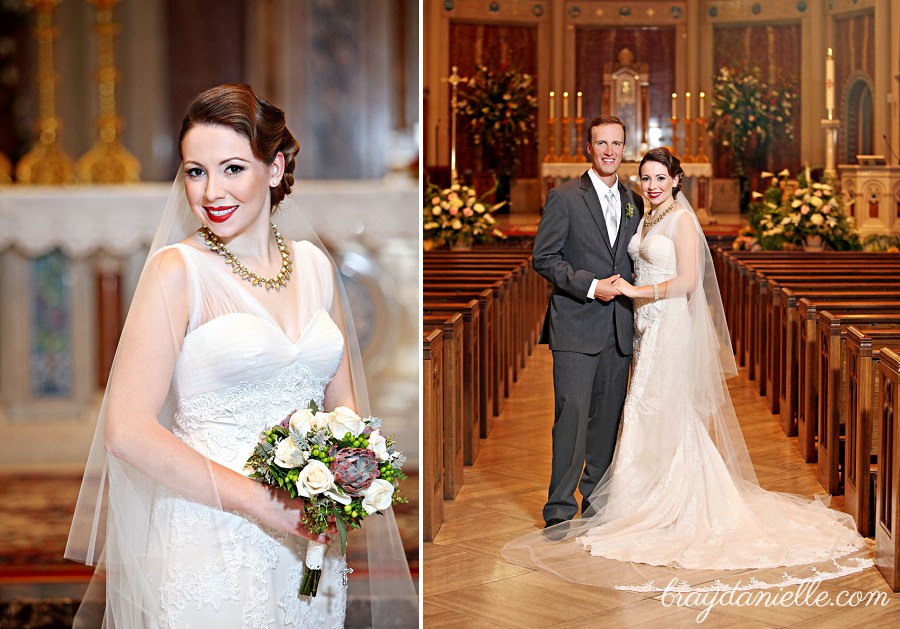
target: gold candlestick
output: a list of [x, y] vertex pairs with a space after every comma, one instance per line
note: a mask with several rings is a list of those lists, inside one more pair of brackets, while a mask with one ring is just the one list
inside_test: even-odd
[[689, 118], [684, 119], [685, 133], [685, 148], [684, 155], [680, 160], [686, 163], [689, 163], [693, 161], [692, 146], [692, 130], [693, 120]]
[[549, 150], [543, 161], [546, 163], [550, 163], [559, 161], [559, 159], [555, 152], [555, 130], [556, 120], [553, 116], [548, 119], [548, 146]]
[[[705, 151], [705, 127], [706, 119], [702, 117], [698, 117], [696, 122], [698, 127], [698, 151], [693, 160], [698, 163], [708, 163], [710, 160]], [[701, 99], [703, 94], [701, 91]]]
[[575, 120], [575, 137], [572, 162], [581, 163], [585, 161], [583, 150], [580, 149], [581, 145], [580, 140], [580, 131], [583, 127], [584, 121], [584, 117], [577, 117]]
[[569, 124], [570, 120], [566, 115], [561, 119], [562, 139], [562, 144], [563, 152], [558, 157], [560, 162], [572, 162], [572, 157], [569, 148], [570, 141], [569, 136]]
[[30, 184], [57, 184], [74, 182], [74, 169], [72, 161], [61, 148], [58, 137], [61, 121], [55, 114], [55, 89], [57, 78], [54, 69], [54, 53], [53, 42], [59, 31], [53, 24], [53, 15], [55, 7], [59, 0], [28, 0], [28, 6], [33, 7], [36, 13], [36, 25], [34, 31], [38, 46], [37, 73], [39, 117], [37, 128], [39, 132], [38, 142], [19, 161], [16, 166], [16, 178], [19, 183]]
[[11, 176], [12, 174], [12, 165], [9, 159], [0, 151], [0, 184], [9, 184], [12, 180]]
[[97, 123], [99, 131], [99, 137], [93, 146], [79, 160], [77, 165], [79, 178], [83, 183], [130, 183], [139, 181], [140, 165], [137, 159], [122, 146], [119, 137], [123, 124], [116, 111], [116, 85], [119, 77], [114, 58], [114, 40], [121, 27], [114, 21], [113, 14], [118, 0], [86, 0], [95, 6], [95, 18], [94, 31], [96, 35], [98, 55], [98, 70], [96, 75], [99, 94], [99, 106], [100, 112]]
[[677, 116], [671, 116], [670, 120], [672, 128], [672, 153], [678, 155], [678, 145], [677, 136], [678, 120]]

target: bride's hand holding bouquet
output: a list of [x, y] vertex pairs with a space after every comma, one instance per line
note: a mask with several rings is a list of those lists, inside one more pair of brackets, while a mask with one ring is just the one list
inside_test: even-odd
[[342, 553], [346, 552], [347, 530], [359, 528], [365, 516], [383, 511], [396, 503], [407, 501], [399, 493], [398, 482], [406, 478], [401, 469], [406, 457], [395, 450], [393, 437], [385, 437], [380, 431], [381, 419], [374, 417], [362, 418], [348, 407], [338, 407], [332, 412], [321, 412], [313, 401], [308, 408], [295, 411], [278, 424], [264, 431], [245, 467], [250, 477], [272, 487], [278, 487], [294, 498], [304, 498], [303, 507], [298, 507], [299, 524], [312, 535], [298, 534], [311, 540], [307, 550], [306, 567], [300, 589], [300, 595], [315, 596], [327, 541], [326, 533], [337, 534], [340, 540]]

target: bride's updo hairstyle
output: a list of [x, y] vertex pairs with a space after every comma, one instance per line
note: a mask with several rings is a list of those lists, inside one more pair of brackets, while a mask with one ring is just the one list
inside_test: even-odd
[[295, 157], [299, 148], [299, 144], [286, 125], [284, 112], [264, 99], [257, 96], [249, 85], [233, 83], [218, 86], [205, 91], [192, 100], [182, 124], [179, 139], [179, 155], [184, 137], [193, 126], [205, 124], [227, 127], [247, 138], [255, 157], [267, 165], [273, 162], [278, 152], [283, 153], [285, 160], [284, 174], [278, 185], [270, 188], [271, 212], [274, 213], [278, 205], [291, 190], [294, 182]]
[[659, 147], [647, 151], [641, 160], [639, 166], [639, 174], [645, 163], [651, 161], [659, 163], [665, 166], [669, 175], [673, 178], [678, 178], [678, 182], [673, 187], [672, 197], [674, 198], [683, 187], [684, 175], [680, 160], [665, 147]]

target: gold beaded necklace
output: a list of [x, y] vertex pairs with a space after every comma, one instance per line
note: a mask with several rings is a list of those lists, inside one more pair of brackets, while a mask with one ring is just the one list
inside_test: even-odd
[[655, 218], [645, 220], [644, 226], [649, 227], [653, 226], [660, 222], [676, 205], [676, 201], [677, 200], [673, 199], [670, 205], [663, 212], [658, 214]]
[[249, 282], [254, 286], [263, 286], [268, 290], [273, 288], [277, 291], [286, 286], [291, 275], [292, 269], [292, 260], [283, 239], [274, 223], [272, 229], [282, 260], [282, 264], [278, 275], [274, 278], [268, 278], [261, 276], [247, 268], [222, 242], [208, 227], [202, 227], [199, 231], [209, 249], [225, 258], [225, 262], [231, 266], [234, 273], [238, 274], [240, 278]]

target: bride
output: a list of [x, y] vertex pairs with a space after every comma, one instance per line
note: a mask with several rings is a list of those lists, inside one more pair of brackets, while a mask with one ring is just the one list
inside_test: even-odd
[[371, 617], [361, 621], [364, 625], [393, 626], [397, 618], [417, 618], [416, 597], [391, 511], [365, 521], [362, 531], [349, 534], [349, 547], [363, 550], [349, 568], [337, 542], [328, 545], [316, 598], [298, 596], [307, 540], [328, 541], [327, 536], [313, 534], [301, 525], [304, 501], [248, 478], [242, 470], [263, 431], [312, 400], [327, 410], [343, 404], [367, 415], [364, 383], [350, 314], [335, 266], [310, 230], [283, 238], [271, 220], [276, 209], [289, 204], [298, 143], [285, 124], [284, 113], [239, 83], [209, 89], [192, 100], [178, 140], [182, 164], [131, 305], [106, 391], [65, 557], [98, 566], [75, 626], [129, 629], [140, 627], [344, 627], [348, 596], [348, 574], [358, 567], [370, 589], [358, 597], [371, 604]]
[[550, 571], [572, 581], [635, 591], [742, 589], [774, 587], [849, 574], [871, 566], [864, 539], [856, 531], [851, 517], [799, 496], [766, 491], [759, 486], [734, 411], [725, 380], [737, 373], [708, 246], [696, 217], [681, 191], [683, 175], [679, 160], [663, 147], [649, 151], [639, 165], [641, 188], [650, 205], [627, 249], [635, 264], [634, 285], [621, 277], [613, 285], [634, 302], [636, 347], [631, 382], [624, 409], [621, 432], [610, 469], [589, 498], [590, 507], [582, 518], [508, 542], [501, 554], [509, 562]]

